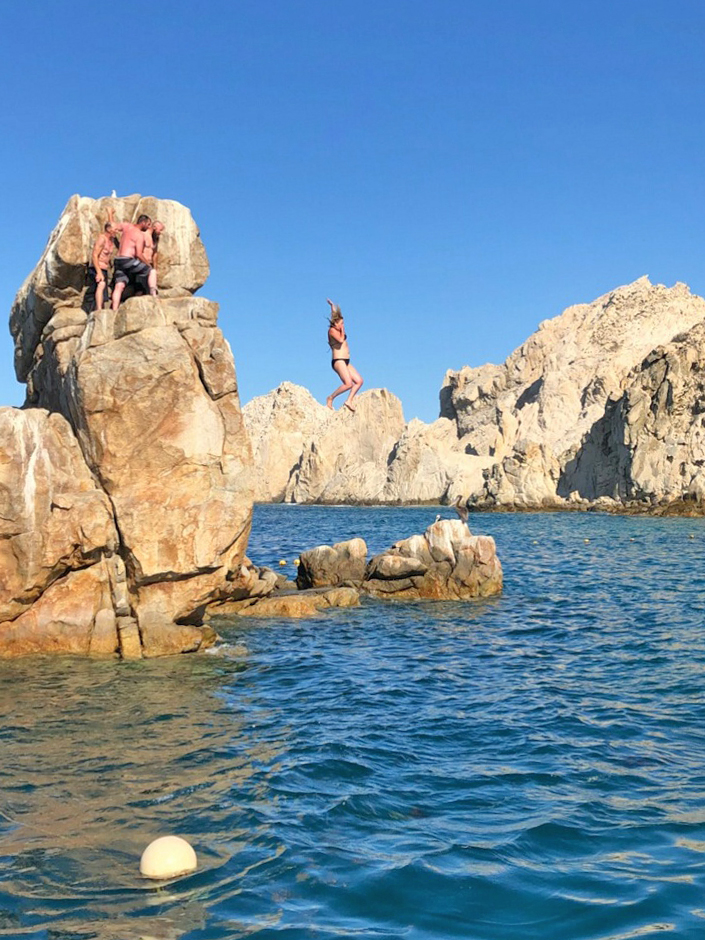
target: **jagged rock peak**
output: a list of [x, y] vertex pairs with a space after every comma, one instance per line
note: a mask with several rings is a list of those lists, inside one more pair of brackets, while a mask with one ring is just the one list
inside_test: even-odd
[[250, 529], [252, 505], [251, 450], [243, 427], [232, 351], [217, 326], [217, 305], [193, 294], [208, 274], [205, 252], [188, 209], [170, 201], [131, 197], [117, 201], [117, 219], [143, 212], [166, 223], [161, 295], [128, 298], [115, 310], [83, 311], [83, 278], [93, 227], [102, 223], [105, 201], [71, 198], [37, 266], [19, 292], [11, 315], [18, 373], [27, 383], [27, 406], [23, 411], [6, 408], [0, 418], [4, 470], [0, 475], [0, 515], [8, 522], [0, 540], [0, 569], [13, 573], [0, 586], [0, 656], [36, 651], [121, 653], [125, 657], [153, 656], [196, 649], [212, 640], [212, 631], [199, 629], [206, 604], [228, 596], [237, 588]]
[[15, 343], [15, 370], [19, 381], [25, 381], [44, 327], [61, 306], [80, 308], [85, 288], [86, 267], [90, 258], [93, 244], [108, 219], [108, 208], [112, 207], [117, 221], [134, 222], [142, 213], [165, 224], [159, 247], [159, 282], [161, 295], [166, 298], [192, 294], [204, 285], [209, 273], [208, 258], [197, 227], [188, 208], [175, 201], [135, 195], [123, 197], [94, 199], [75, 195], [70, 198], [49, 238], [38, 263], [18, 291], [11, 312], [10, 327]]

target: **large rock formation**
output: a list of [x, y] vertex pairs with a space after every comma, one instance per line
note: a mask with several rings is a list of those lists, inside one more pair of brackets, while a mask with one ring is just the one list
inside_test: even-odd
[[[156, 655], [198, 648], [213, 635], [197, 628], [203, 608], [215, 599], [229, 596], [238, 582], [250, 527], [252, 500], [251, 453], [240, 410], [232, 352], [217, 327], [217, 304], [193, 295], [208, 275], [208, 259], [189, 211], [178, 203], [138, 197], [96, 201], [75, 196], [70, 200], [38, 264], [19, 291], [11, 315], [17, 377], [28, 384], [26, 410], [4, 409], [0, 421], [1, 460], [0, 499], [14, 511], [3, 512], [4, 538], [0, 545], [0, 571], [11, 572], [0, 588], [0, 651], [8, 655], [43, 649], [76, 652], [120, 650], [125, 655]], [[160, 298], [133, 297], [118, 308], [86, 314], [82, 308], [85, 261], [106, 214], [111, 203], [118, 219], [129, 221], [144, 211], [167, 225], [160, 244]], [[66, 614], [53, 597], [60, 591], [71, 598], [74, 610]]]
[[[448, 373], [441, 393], [442, 413], [456, 422], [460, 446], [470, 454], [494, 457], [493, 467], [486, 471], [483, 488], [471, 494], [477, 505], [533, 507], [562, 505], [567, 485], [558, 486], [566, 466], [573, 461], [596, 422], [601, 419], [611, 397], [621, 393], [632, 369], [657, 347], [705, 319], [705, 301], [680, 283], [671, 288], [652, 284], [644, 277], [586, 304], [570, 307], [559, 317], [542, 323], [537, 331], [500, 366], [487, 366]], [[577, 486], [574, 499], [584, 497]]]
[[603, 415], [591, 428], [575, 458], [565, 466], [559, 480], [559, 492], [566, 496], [576, 493], [591, 500], [608, 498], [626, 504], [653, 506], [673, 505], [685, 511], [705, 505], [705, 323], [701, 322], [669, 343], [652, 351], [627, 377], [623, 393], [611, 396]]
[[357, 408], [355, 415], [342, 408], [335, 412], [318, 403], [306, 389], [286, 382], [267, 395], [254, 399], [243, 408], [243, 416], [251, 439], [257, 472], [255, 477], [256, 500], [266, 502], [374, 503], [385, 501], [382, 496], [386, 482], [390, 455], [405, 426], [401, 405], [397, 398], [385, 390], [370, 390], [356, 398]]
[[[334, 419], [302, 389], [286, 385], [245, 407], [246, 421], [253, 432], [258, 477], [276, 479], [276, 486], [261, 485], [258, 499], [306, 502], [363, 502], [385, 503], [452, 502], [460, 495], [478, 508], [544, 508], [583, 507], [595, 499], [639, 501], [645, 506], [683, 498], [700, 501], [700, 432], [697, 416], [686, 429], [687, 415], [699, 416], [699, 329], [705, 319], [705, 301], [680, 283], [671, 288], [652, 284], [645, 277], [588, 303], [570, 307], [560, 316], [546, 322], [501, 365], [488, 365], [447, 373], [441, 392], [441, 416], [430, 426], [414, 419], [390, 442], [402, 416], [392, 421], [371, 406], [364, 419], [365, 451], [353, 434], [331, 434]], [[651, 408], [655, 423], [640, 414], [654, 386]], [[665, 368], [670, 376], [667, 388], [659, 377]]]

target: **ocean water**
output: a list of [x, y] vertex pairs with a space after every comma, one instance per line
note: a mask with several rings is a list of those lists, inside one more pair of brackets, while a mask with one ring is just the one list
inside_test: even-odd
[[[592, 514], [471, 516], [472, 530], [494, 535], [505, 572], [505, 592], [499, 599], [464, 604], [401, 604], [372, 602], [303, 622], [221, 622], [225, 644], [217, 653], [135, 663], [45, 659], [0, 663], [0, 936], [49, 940], [160, 938], [378, 938], [500, 940], [611, 940], [705, 937], [705, 520], [619, 518]], [[249, 555], [260, 564], [290, 563], [302, 549], [361, 534], [375, 552], [433, 522], [437, 508], [330, 508], [279, 506], [257, 508]], [[138, 872], [139, 855], [152, 838], [170, 832], [188, 837], [199, 855], [199, 871], [163, 885], [142, 880]]]

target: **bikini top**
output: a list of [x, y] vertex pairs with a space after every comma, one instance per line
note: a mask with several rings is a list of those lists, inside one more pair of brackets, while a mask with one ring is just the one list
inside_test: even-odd
[[332, 341], [329, 336], [328, 340], [330, 348], [332, 349], [336, 346], [342, 345], [342, 343], [347, 341], [347, 336], [345, 332], [344, 333], [341, 341]]

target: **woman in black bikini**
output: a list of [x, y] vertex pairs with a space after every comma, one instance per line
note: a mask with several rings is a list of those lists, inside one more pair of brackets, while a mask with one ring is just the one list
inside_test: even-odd
[[328, 299], [331, 310], [328, 333], [328, 342], [332, 352], [332, 368], [340, 378], [342, 383], [327, 399], [326, 403], [328, 408], [333, 410], [333, 399], [349, 390], [348, 396], [343, 406], [352, 412], [356, 411], [352, 401], [363, 384], [363, 379], [354, 367], [350, 365], [350, 354], [345, 331], [343, 317], [339, 307]]

